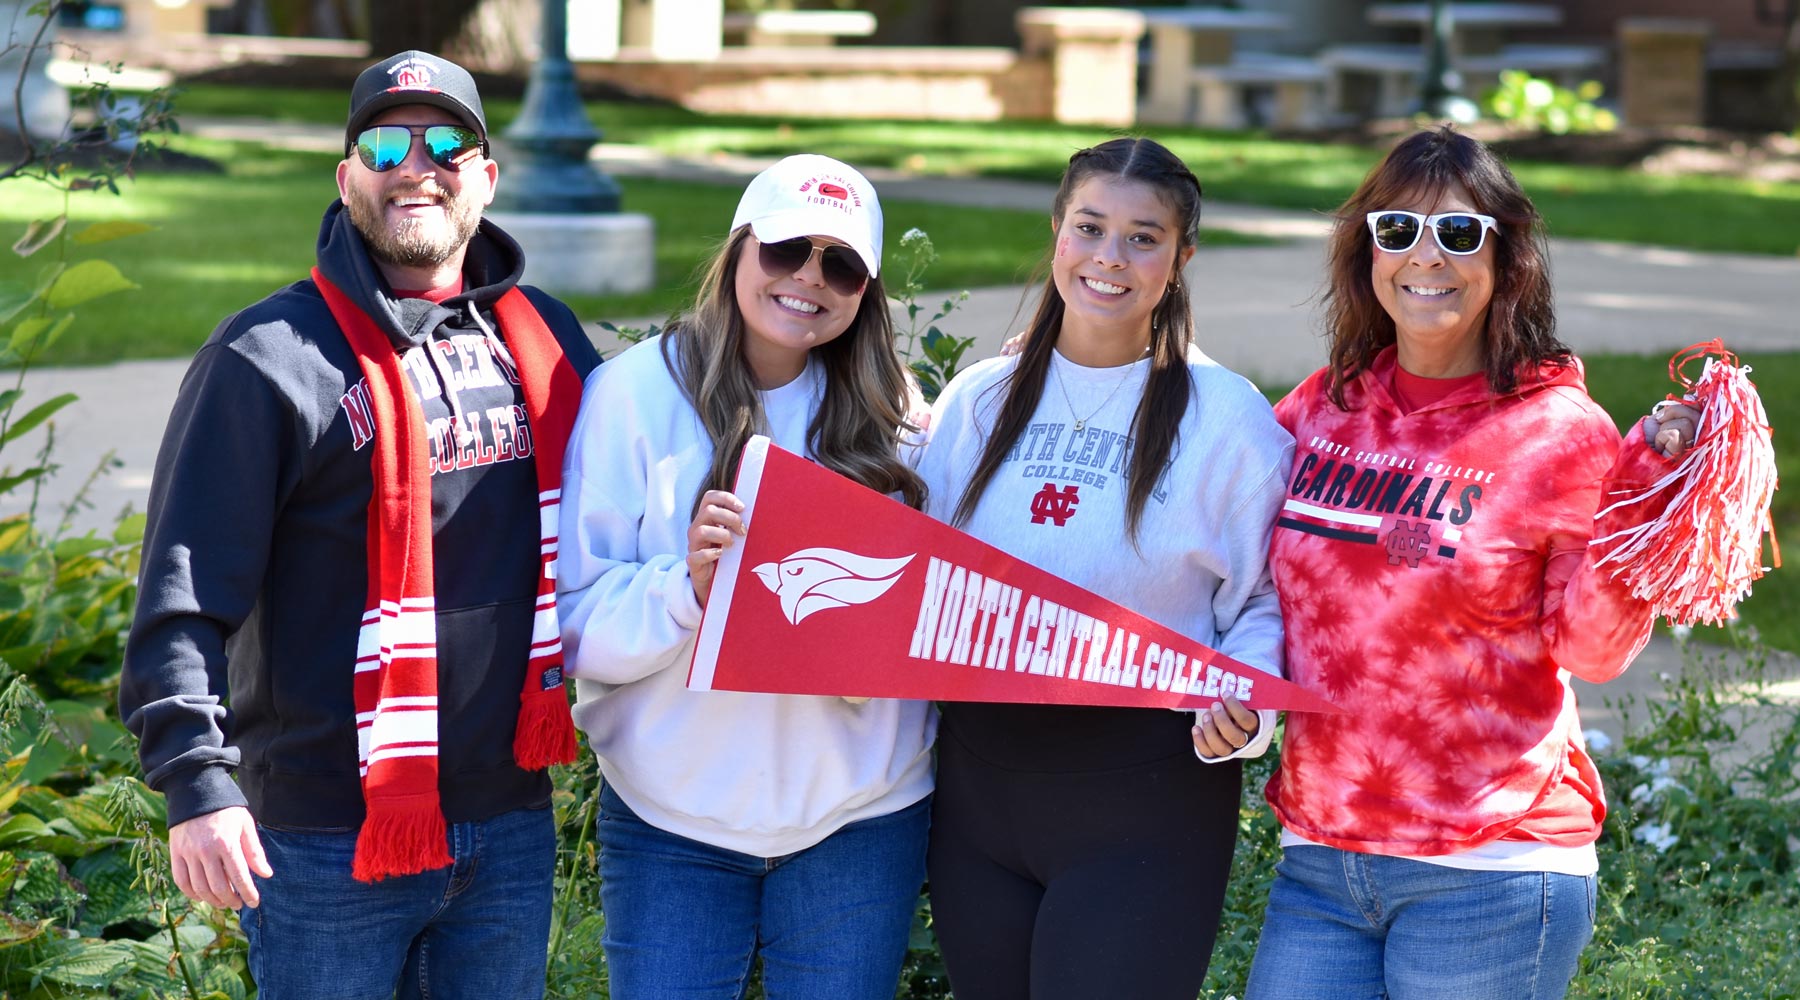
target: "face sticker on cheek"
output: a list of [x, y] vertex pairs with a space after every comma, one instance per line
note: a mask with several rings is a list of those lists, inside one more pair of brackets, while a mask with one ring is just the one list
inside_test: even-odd
[[1058, 237], [1058, 241], [1056, 247], [1055, 256], [1059, 258], [1065, 255], [1068, 251], [1070, 239], [1066, 234]]

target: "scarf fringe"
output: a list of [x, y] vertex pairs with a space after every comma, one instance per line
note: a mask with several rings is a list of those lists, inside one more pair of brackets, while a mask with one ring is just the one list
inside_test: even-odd
[[434, 795], [399, 798], [371, 798], [356, 844], [352, 874], [357, 881], [368, 883], [378, 882], [389, 876], [411, 875], [451, 866], [454, 862], [447, 845], [447, 826]]
[[[1623, 497], [1597, 514], [1597, 519], [1672, 493], [1661, 513], [1636, 525], [1593, 540], [1597, 568], [1611, 568], [1611, 577], [1626, 584], [1633, 596], [1652, 605], [1655, 613], [1677, 624], [1718, 624], [1735, 617], [1735, 607], [1764, 573], [1762, 535], [1769, 534], [1774, 566], [1781, 565], [1770, 512], [1777, 476], [1769, 419], [1744, 366], [1716, 339], [1678, 353], [1670, 362], [1671, 375], [1687, 390], [1680, 400], [1700, 411], [1695, 442], [1674, 469], [1644, 489], [1617, 494]], [[1700, 379], [1690, 382], [1679, 370], [1687, 361], [1706, 358]]]
[[531, 693], [523, 697], [513, 749], [515, 761], [522, 769], [535, 770], [575, 762], [578, 752], [576, 732], [567, 703], [566, 689], [560, 685], [552, 689]]

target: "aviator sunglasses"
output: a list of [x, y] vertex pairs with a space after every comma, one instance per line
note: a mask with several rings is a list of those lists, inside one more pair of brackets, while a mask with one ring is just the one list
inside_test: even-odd
[[862, 260], [849, 246], [837, 245], [817, 246], [808, 237], [797, 237], [792, 239], [759, 245], [759, 261], [763, 269], [770, 274], [790, 275], [804, 268], [815, 253], [819, 255], [821, 274], [827, 286], [839, 294], [852, 295], [861, 290], [869, 272]]
[[1430, 215], [1407, 211], [1390, 210], [1368, 212], [1367, 222], [1377, 247], [1385, 252], [1400, 253], [1411, 250], [1418, 242], [1424, 229], [1430, 228], [1438, 245], [1445, 253], [1460, 256], [1476, 254], [1482, 247], [1488, 230], [1499, 230], [1494, 217], [1470, 212], [1449, 212]]
[[373, 172], [384, 172], [399, 166], [410, 153], [415, 135], [423, 138], [427, 155], [432, 162], [448, 170], [460, 170], [463, 163], [472, 152], [479, 150], [485, 155], [488, 146], [474, 130], [455, 125], [409, 126], [405, 125], [380, 125], [365, 129], [356, 136], [355, 148], [362, 163]]

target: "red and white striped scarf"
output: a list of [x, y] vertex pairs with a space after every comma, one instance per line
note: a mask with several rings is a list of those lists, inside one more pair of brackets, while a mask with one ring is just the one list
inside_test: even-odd
[[[368, 385], [374, 425], [373, 479], [367, 531], [368, 599], [358, 638], [354, 690], [361, 776], [367, 812], [356, 844], [353, 877], [368, 882], [452, 865], [439, 798], [437, 664], [429, 452], [423, 411], [397, 351], [372, 319], [314, 267], [311, 274], [358, 359]], [[563, 683], [561, 642], [555, 603], [555, 578], [561, 462], [582, 392], [582, 382], [525, 294], [513, 287], [493, 305], [501, 333], [516, 362], [534, 442], [538, 490], [541, 564], [532, 637], [513, 750], [518, 766], [534, 770], [576, 759], [576, 739]]]

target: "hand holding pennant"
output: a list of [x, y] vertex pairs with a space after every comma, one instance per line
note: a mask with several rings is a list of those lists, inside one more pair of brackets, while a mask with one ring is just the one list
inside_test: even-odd
[[1332, 713], [1342, 711], [1313, 692], [1222, 654], [757, 437], [747, 445], [734, 492], [745, 504], [746, 536], [722, 556], [707, 604], [687, 682], [690, 689], [938, 700], [1182, 708], [1209, 707], [1223, 695], [1235, 695], [1249, 707]]

